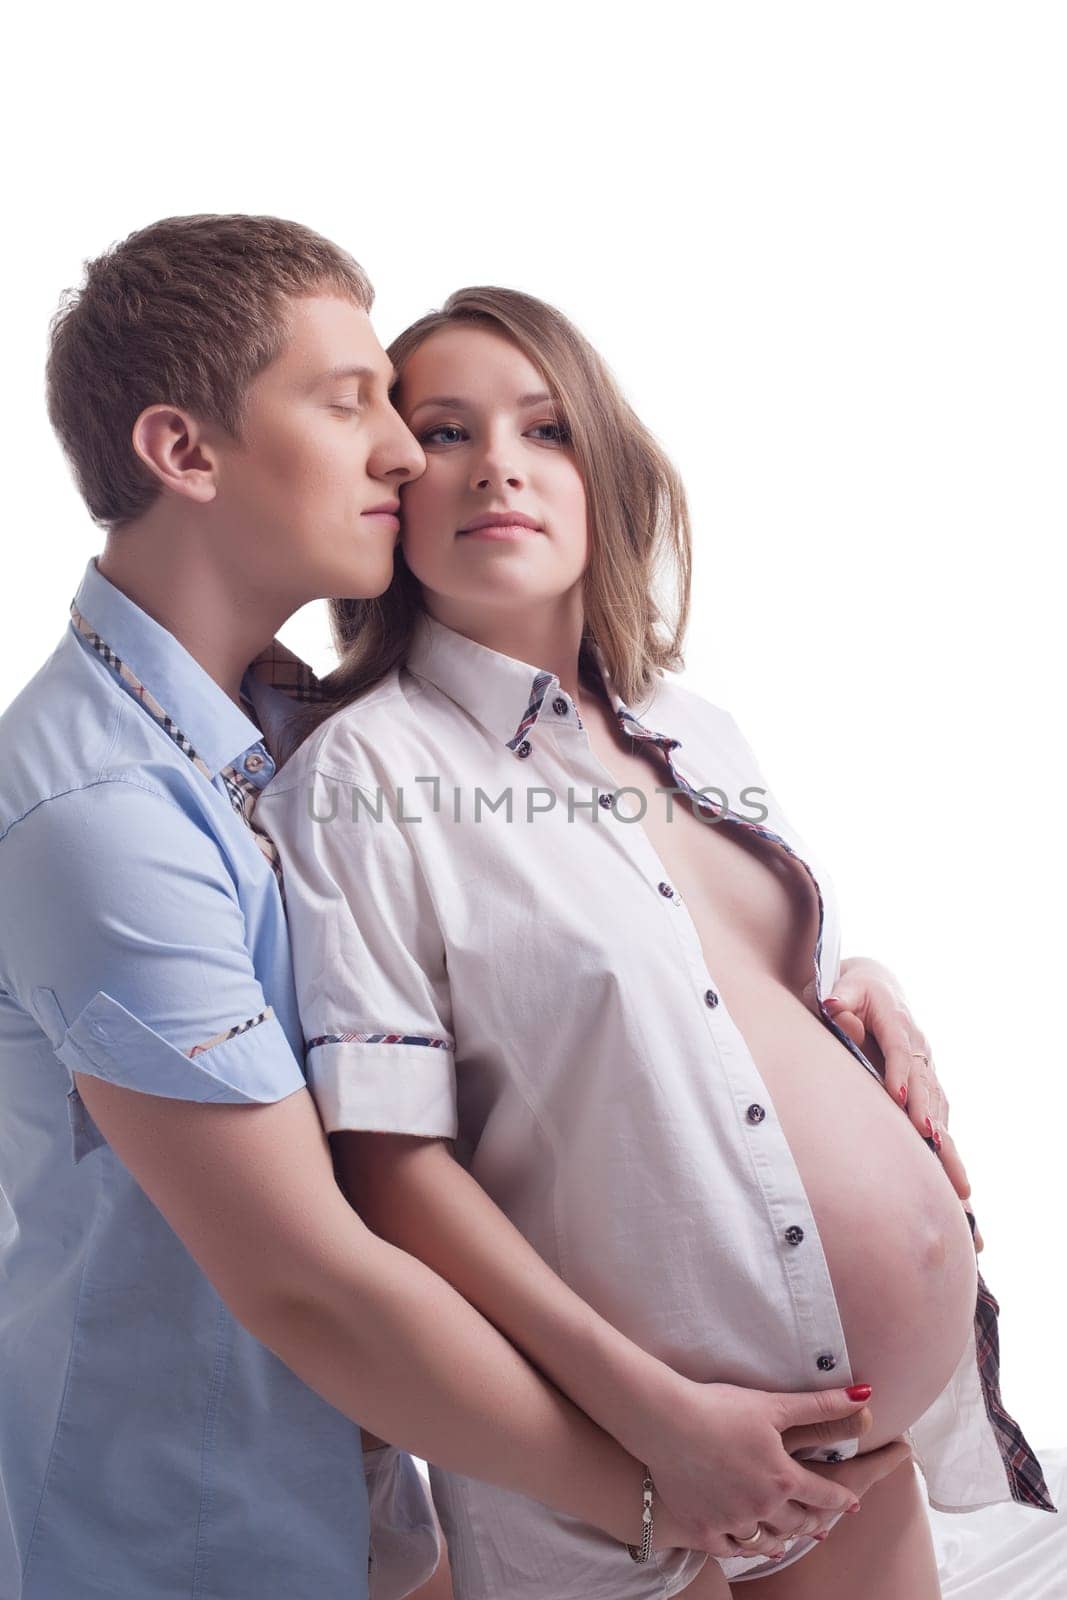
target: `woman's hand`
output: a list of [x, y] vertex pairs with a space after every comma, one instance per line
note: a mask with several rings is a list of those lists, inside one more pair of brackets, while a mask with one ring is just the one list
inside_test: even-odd
[[657, 1493], [654, 1515], [654, 1541], [657, 1548], [683, 1547], [726, 1557], [745, 1553], [730, 1535], [749, 1535], [759, 1523], [766, 1523], [786, 1538], [806, 1526], [821, 1527], [835, 1515], [859, 1503], [849, 1482], [811, 1471], [812, 1463], [796, 1461], [789, 1451], [860, 1436], [872, 1426], [872, 1415], [863, 1400], [850, 1400], [844, 1389], [782, 1394], [721, 1384], [702, 1384], [686, 1380], [681, 1402], [672, 1412], [672, 1424], [659, 1449], [645, 1455]]
[[[851, 1491], [861, 1500], [872, 1486], [913, 1458], [911, 1449], [903, 1437], [898, 1437], [873, 1451], [859, 1454], [838, 1465], [814, 1461], [808, 1465], [821, 1476], [827, 1476]], [[821, 1539], [827, 1537], [828, 1531], [825, 1520], [817, 1524], [813, 1522], [799, 1531]]]
[[[886, 1091], [903, 1106], [911, 1121], [924, 1137], [933, 1139], [946, 1173], [968, 1212], [971, 1189], [961, 1157], [947, 1128], [949, 1102], [934, 1070], [930, 1045], [914, 1020], [897, 979], [889, 969], [872, 958], [858, 957], [842, 960], [834, 994], [822, 1002], [834, 1023], [868, 1054], [872, 1038], [884, 1062]], [[975, 1248], [980, 1251], [983, 1246], [981, 1235], [975, 1230]]]
[[[873, 1486], [912, 1458], [912, 1451], [902, 1436], [873, 1451], [859, 1454], [840, 1464], [813, 1461], [806, 1464], [818, 1475], [829, 1478], [856, 1497], [846, 1512], [859, 1510], [863, 1497]], [[723, 1541], [723, 1548], [708, 1549], [710, 1554], [733, 1556], [744, 1554], [774, 1557], [783, 1551], [785, 1539], [807, 1535], [824, 1541], [831, 1530], [829, 1525], [837, 1513], [809, 1510], [806, 1515], [792, 1518], [785, 1529], [767, 1519], [759, 1519], [763, 1531], [759, 1544], [740, 1547], [730, 1539]], [[681, 1529], [671, 1511], [662, 1506], [654, 1515], [654, 1544], [656, 1549], [681, 1548], [702, 1549], [704, 1545], [684, 1542], [691, 1532]], [[802, 1506], [794, 1506], [797, 1512], [804, 1511]]]

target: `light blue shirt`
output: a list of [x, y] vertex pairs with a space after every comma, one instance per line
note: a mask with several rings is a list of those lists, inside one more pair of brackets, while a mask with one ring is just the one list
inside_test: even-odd
[[[305, 1086], [303, 1050], [281, 894], [270, 864], [232, 801], [224, 771], [232, 766], [260, 789], [275, 771], [263, 734], [171, 635], [102, 576], [90, 559], [73, 605], [81, 616], [0, 719], [0, 1597], [10, 1600], [366, 1600], [369, 1523], [359, 1428], [320, 1398], [236, 1321], [182, 1244], [95, 1128], [72, 1083], [75, 1070], [154, 1095], [201, 1102], [272, 1103]], [[261, 691], [248, 673], [244, 683], [258, 711]]]

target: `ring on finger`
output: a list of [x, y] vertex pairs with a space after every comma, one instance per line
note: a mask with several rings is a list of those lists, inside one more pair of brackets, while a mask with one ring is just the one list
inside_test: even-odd
[[731, 1535], [734, 1542], [742, 1546], [746, 1546], [751, 1547], [758, 1543], [767, 1531], [761, 1521], [759, 1522], [753, 1534], [747, 1536]]

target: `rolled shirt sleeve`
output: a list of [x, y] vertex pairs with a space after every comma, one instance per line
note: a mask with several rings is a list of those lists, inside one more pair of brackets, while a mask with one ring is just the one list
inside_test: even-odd
[[387, 797], [353, 779], [302, 766], [298, 776], [272, 783], [260, 798], [256, 820], [272, 835], [281, 855], [299, 1009], [307, 1047], [305, 1072], [326, 1131], [365, 1130], [454, 1138], [458, 1130], [452, 1015], [444, 945], [436, 912], [408, 832], [393, 816]]
[[203, 1102], [270, 1103], [306, 1086], [301, 1065], [255, 974], [236, 886], [216, 839], [166, 796], [128, 780], [105, 780], [44, 800], [11, 828], [0, 843], [0, 898], [7, 926], [0, 956], [0, 981], [37, 1023], [72, 1076], [72, 1115], [78, 1157], [78, 1120], [86, 1121], [73, 1084], [75, 1070], [157, 1096]]

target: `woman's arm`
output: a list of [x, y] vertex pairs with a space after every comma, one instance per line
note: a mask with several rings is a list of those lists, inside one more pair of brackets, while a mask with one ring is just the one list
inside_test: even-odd
[[[680, 1518], [688, 1518], [722, 1502], [725, 1479], [755, 1468], [758, 1403], [763, 1392], [693, 1382], [641, 1349], [595, 1311], [560, 1279], [451, 1153], [446, 1140], [375, 1132], [342, 1132], [331, 1136], [337, 1180], [371, 1230], [424, 1262], [462, 1294], [576, 1404], [639, 1460], [648, 1463], [662, 1498]], [[743, 1468], [725, 1444], [721, 1404], [727, 1389], [742, 1407], [749, 1400], [752, 1435]]]

